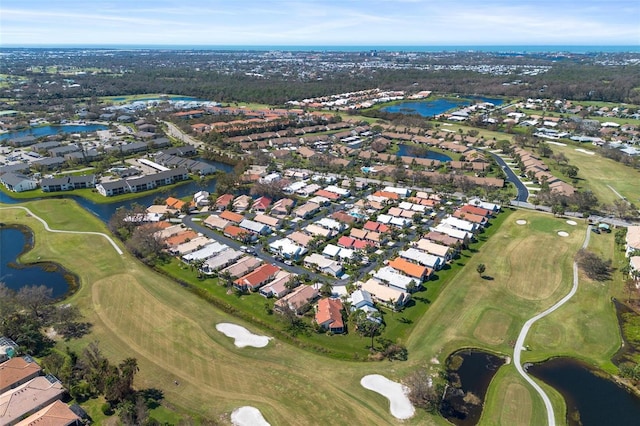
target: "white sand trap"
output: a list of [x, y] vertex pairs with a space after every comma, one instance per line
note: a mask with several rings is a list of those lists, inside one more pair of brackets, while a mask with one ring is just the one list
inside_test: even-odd
[[518, 220], [517, 219], [516, 224], [520, 225], [524, 225], [528, 223], [526, 222], [528, 221], [524, 220], [520, 219], [522, 220]]
[[564, 231], [559, 231], [557, 234], [562, 237], [568, 237], [569, 235], [570, 234]]
[[216, 329], [227, 336], [235, 339], [234, 345], [241, 348], [248, 346], [251, 346], [261, 348], [266, 346], [271, 338], [270, 337], [253, 334], [244, 327], [235, 324], [227, 323], [220, 323], [216, 325]]
[[550, 144], [558, 146], [567, 146], [567, 144], [558, 142], [548, 141], [544, 141], [548, 144]]
[[415, 409], [410, 401], [408, 397], [409, 389], [405, 386], [399, 383], [392, 381], [381, 375], [374, 374], [365, 376], [361, 380], [361, 385], [365, 388], [371, 390], [380, 394], [387, 398], [390, 402], [390, 413], [396, 418], [401, 420], [410, 418], [415, 414]]
[[576, 224], [578, 223], [572, 220], [567, 220], [566, 223], [569, 225], [574, 226], [578, 225]]
[[261, 413], [257, 408], [249, 406], [244, 406], [234, 410], [231, 415], [231, 421], [234, 426], [271, 426], [264, 418]]
[[594, 153], [596, 152], [586, 150], [584, 149], [578, 148], [574, 150], [585, 154], [592, 155], [596, 154]]

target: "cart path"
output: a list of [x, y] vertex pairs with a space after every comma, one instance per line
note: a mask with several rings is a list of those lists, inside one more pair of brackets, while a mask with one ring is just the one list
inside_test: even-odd
[[47, 231], [55, 233], [85, 234], [92, 235], [98, 235], [106, 238], [109, 242], [114, 248], [119, 255], [123, 254], [122, 250], [111, 237], [104, 233], [88, 231], [81, 231], [59, 230], [51, 229], [46, 221], [36, 215], [27, 208], [22, 206], [12, 206], [8, 207], [0, 207], [0, 209], [21, 209], [26, 211], [30, 215], [42, 223]]
[[[547, 422], [549, 426], [556, 426], [555, 417], [553, 407], [549, 398], [542, 388], [527, 374], [521, 364], [521, 353], [524, 349], [524, 341], [531, 327], [535, 322], [557, 310], [573, 297], [577, 291], [578, 287], [578, 270], [577, 263], [573, 262], [573, 285], [569, 293], [551, 307], [529, 319], [524, 325], [515, 344], [513, 358], [516, 369], [521, 376], [535, 389], [542, 399], [546, 408], [547, 414]], [[591, 226], [588, 225], [585, 239], [582, 248], [587, 248], [590, 238]]]

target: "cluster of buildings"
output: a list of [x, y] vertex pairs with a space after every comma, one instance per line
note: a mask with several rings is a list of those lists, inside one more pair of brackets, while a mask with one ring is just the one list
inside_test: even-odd
[[639, 286], [640, 284], [640, 226], [629, 226], [627, 229], [627, 233], [625, 239], [625, 251], [626, 255], [629, 260], [630, 272], [630, 276], [634, 278]]
[[66, 391], [58, 379], [51, 375], [44, 375], [42, 368], [29, 356], [16, 356], [17, 344], [4, 337], [0, 337], [0, 424], [10, 426], [14, 425], [21, 426], [49, 425], [62, 426], [80, 425], [85, 424], [86, 414], [78, 405], [70, 407], [62, 401]]

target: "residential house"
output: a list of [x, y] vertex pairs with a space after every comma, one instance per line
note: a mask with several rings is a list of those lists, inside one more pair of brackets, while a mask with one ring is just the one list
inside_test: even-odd
[[464, 220], [469, 222], [474, 223], [482, 227], [486, 226], [488, 221], [486, 216], [478, 215], [470, 213], [466, 213], [458, 209], [453, 213], [453, 217]]
[[273, 242], [268, 245], [269, 251], [283, 257], [283, 258], [288, 259], [296, 260], [300, 258], [300, 256], [304, 255], [307, 251], [304, 247], [294, 243], [293, 241], [288, 238], [283, 238]]
[[210, 204], [209, 197], [209, 193], [210, 192], [202, 190], [204, 191], [199, 191], [195, 193], [193, 199], [193, 203], [198, 207], [202, 207], [207, 206]]
[[267, 211], [270, 206], [272, 201], [269, 197], [261, 196], [253, 202], [252, 206], [252, 210], [256, 212], [261, 212], [263, 213]]
[[294, 214], [299, 217], [306, 219], [314, 215], [320, 209], [320, 205], [315, 203], [307, 202], [294, 210]]
[[276, 273], [280, 271], [280, 268], [272, 264], [264, 264], [253, 271], [239, 278], [234, 281], [234, 286], [240, 290], [245, 291], [249, 290], [254, 292], [258, 290], [261, 286], [265, 284], [276, 276]]
[[327, 258], [318, 253], [314, 253], [309, 255], [304, 258], [304, 264], [307, 268], [319, 270], [322, 273], [336, 277], [342, 275], [342, 268], [340, 264], [333, 260]]
[[37, 188], [37, 181], [32, 178], [22, 174], [10, 172], [0, 175], [0, 181], [9, 191], [16, 192], [22, 192], [35, 189]]
[[166, 185], [169, 185], [189, 178], [187, 170], [183, 168], [176, 168], [132, 179], [107, 182], [97, 184], [96, 188], [101, 195], [106, 196], [111, 196], [130, 192], [134, 193], [143, 191]]
[[41, 374], [42, 370], [38, 364], [29, 356], [22, 357], [14, 357], [0, 364], [0, 394], [17, 387], [33, 379]]
[[375, 279], [372, 278], [360, 285], [361, 290], [367, 291], [377, 303], [382, 303], [395, 309], [399, 309], [405, 306], [411, 298], [410, 294], [397, 288], [386, 285]]
[[294, 200], [287, 198], [282, 198], [274, 203], [270, 211], [271, 215], [278, 216], [286, 216], [293, 207], [295, 203]]
[[228, 206], [233, 202], [234, 196], [231, 194], [223, 194], [216, 199], [215, 204], [215, 208], [220, 211], [222, 210], [226, 210]]
[[291, 292], [277, 301], [275, 303], [274, 307], [277, 311], [282, 312], [286, 309], [290, 309], [298, 314], [304, 313], [309, 308], [311, 303], [318, 297], [318, 291], [311, 286], [304, 285], [300, 285]]
[[8, 391], [0, 395], [0, 420], [3, 425], [14, 425], [27, 416], [47, 406], [57, 400], [61, 399], [65, 391], [61, 383], [54, 376], [39, 376], [16, 388]]
[[21, 421], [15, 424], [18, 426], [79, 426], [83, 424], [82, 419], [66, 404], [59, 400], [57, 400], [50, 404]]
[[412, 260], [422, 265], [426, 266], [435, 270], [438, 270], [444, 266], [445, 262], [444, 258], [430, 254], [415, 248], [409, 248], [408, 250], [404, 250], [399, 252], [399, 256], [408, 260]]
[[241, 195], [237, 197], [236, 197], [233, 202], [233, 210], [236, 212], [243, 212], [249, 209], [250, 206], [252, 205], [253, 201], [251, 197], [247, 195]]
[[627, 229], [627, 233], [625, 239], [625, 248], [626, 256], [629, 257], [636, 251], [640, 251], [640, 226], [636, 225], [637, 226], [629, 226]]
[[494, 214], [493, 213], [492, 211], [478, 206], [467, 204], [466, 205], [459, 207], [461, 208], [457, 209], [463, 213], [466, 213], [483, 216], [484, 217], [490, 217]]
[[45, 192], [54, 192], [63, 191], [86, 188], [91, 188], [95, 187], [96, 181], [96, 176], [92, 174], [90, 175], [74, 176], [70, 175], [56, 178], [43, 178], [40, 183], [41, 189]]
[[190, 263], [205, 260], [222, 252], [230, 248], [226, 245], [215, 241], [212, 241], [201, 248], [192, 252], [182, 256], [182, 260], [187, 263]]
[[230, 248], [229, 248], [220, 252], [216, 255], [206, 259], [201, 268], [202, 272], [206, 274], [213, 274], [218, 271], [232, 264], [236, 261], [243, 256], [243, 252]]
[[240, 222], [239, 227], [248, 231], [255, 234], [261, 235], [265, 235], [271, 232], [271, 229], [266, 225], [249, 219], [245, 219]]
[[429, 278], [433, 272], [433, 269], [411, 262], [401, 257], [398, 257], [388, 262], [388, 266], [410, 277], [418, 279], [422, 282]]
[[494, 203], [486, 202], [483, 201], [478, 198], [476, 198], [468, 201], [468, 205], [479, 207], [490, 211], [494, 213], [494, 214], [500, 211], [500, 205]]
[[343, 211], [336, 211], [330, 216], [335, 220], [341, 222], [347, 225], [347, 226], [350, 225], [354, 224], [357, 220], [357, 218]]
[[241, 223], [244, 219], [244, 216], [240, 214], [233, 212], [229, 210], [224, 210], [219, 216], [220, 218], [237, 224]]
[[420, 250], [429, 254], [443, 258], [445, 262], [450, 261], [454, 254], [454, 249], [444, 245], [438, 244], [428, 239], [423, 238], [418, 241], [414, 244], [416, 248]]
[[303, 230], [310, 235], [317, 237], [321, 237], [325, 239], [331, 238], [337, 234], [337, 232], [320, 226], [313, 223], [306, 226]]
[[287, 236], [287, 238], [296, 243], [304, 247], [306, 247], [310, 244], [314, 237], [299, 231], [295, 231], [293, 232]]
[[421, 280], [416, 278], [403, 275], [397, 272], [396, 270], [389, 266], [385, 266], [376, 271], [373, 276], [379, 281], [383, 282], [392, 287], [404, 292], [411, 292], [411, 287], [418, 288], [421, 284]]
[[434, 231], [431, 231], [425, 235], [426, 239], [433, 241], [451, 248], [455, 250], [464, 243], [462, 240], [452, 237], [446, 234]]
[[170, 253], [176, 256], [183, 256], [190, 253], [194, 252], [200, 249], [213, 242], [213, 240], [203, 236], [198, 236], [180, 244], [169, 249]]
[[219, 275], [222, 276], [228, 273], [231, 278], [237, 278], [245, 275], [256, 268], [261, 264], [262, 264], [262, 260], [256, 257], [252, 256], [246, 256], [241, 258], [235, 263], [221, 270]]
[[344, 323], [342, 317], [342, 312], [343, 307], [341, 299], [323, 298], [318, 301], [315, 317], [315, 322], [323, 329], [333, 333], [339, 334], [344, 332]]
[[288, 283], [293, 279], [295, 275], [290, 273], [286, 271], [280, 270], [276, 275], [273, 280], [261, 287], [259, 291], [261, 295], [268, 298], [270, 297], [274, 297], [278, 299], [284, 296], [290, 292], [288, 287]]
[[434, 227], [430, 229], [436, 232], [445, 234], [458, 240], [460, 240], [462, 245], [466, 246], [474, 235], [468, 232], [451, 227], [441, 223]]
[[280, 227], [281, 221], [280, 219], [264, 214], [257, 214], [254, 218], [253, 220], [258, 223], [263, 224], [274, 230], [278, 229]]
[[248, 242], [256, 239], [256, 235], [246, 229], [233, 225], [229, 224], [223, 229], [223, 233], [226, 237], [238, 240], [244, 242]]
[[214, 229], [221, 230], [222, 230], [231, 222], [222, 218], [217, 215], [209, 215], [203, 222], [204, 225]]
[[440, 224], [446, 226], [464, 231], [473, 234], [477, 232], [479, 228], [478, 224], [465, 220], [456, 218], [452, 216], [448, 216], [441, 221]]

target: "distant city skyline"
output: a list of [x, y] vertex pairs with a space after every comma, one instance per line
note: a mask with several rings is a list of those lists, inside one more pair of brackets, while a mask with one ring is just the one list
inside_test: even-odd
[[0, 16], [0, 46], [59, 45], [256, 45], [311, 45], [344, 46], [365, 45], [392, 46], [573, 45], [607, 46], [611, 45], [640, 46], [640, 3], [636, 0], [538, 0], [534, 1], [476, 0], [439, 1], [425, 0], [309, 0], [303, 1], [271, 0], [199, 0], [108, 1], [50, 0], [3, 0]]

